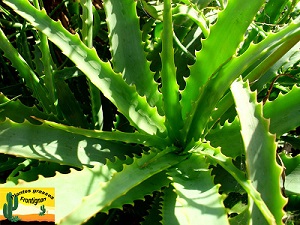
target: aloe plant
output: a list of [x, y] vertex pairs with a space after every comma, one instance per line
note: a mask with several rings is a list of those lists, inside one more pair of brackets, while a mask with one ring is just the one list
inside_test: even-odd
[[[283, 224], [287, 199], [282, 193], [285, 161], [290, 170], [286, 178], [300, 175], [295, 171], [300, 162], [283, 155], [277, 155], [276, 150], [283, 136], [300, 125], [299, 109], [300, 103], [298, 82], [299, 46], [300, 34], [298, 1], [257, 0], [246, 3], [237, 0], [201, 1], [165, 1], [104, 0], [102, 5], [93, 6], [92, 0], [64, 1], [52, 11], [66, 8], [68, 20], [55, 21], [51, 12], [44, 10], [42, 1], [4, 0], [5, 23], [12, 29], [21, 29], [25, 38], [23, 49], [10, 43], [11, 38], [5, 31], [0, 31], [0, 47], [32, 95], [34, 102], [30, 107], [15, 97], [11, 99], [1, 93], [0, 153], [18, 157], [7, 160], [31, 159], [25, 167], [17, 167], [1, 186], [6, 187], [48, 187], [50, 183], [56, 190], [56, 224], [72, 224], [93, 223], [94, 217], [109, 214], [106, 223], [112, 220], [115, 210], [153, 195], [144, 224]], [[286, 194], [287, 198], [293, 195], [299, 185], [295, 184]], [[275, 81], [281, 74], [284, 82], [274, 85]], [[27, 36], [30, 31], [35, 41], [35, 47]], [[20, 16], [14, 20], [11, 10]], [[231, 198], [234, 194], [240, 196], [237, 201]], [[90, 104], [86, 110], [86, 101]], [[80, 88], [74, 90], [72, 85]]]

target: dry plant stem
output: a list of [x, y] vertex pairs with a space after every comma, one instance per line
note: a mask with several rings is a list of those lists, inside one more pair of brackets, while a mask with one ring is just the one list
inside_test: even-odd
[[296, 78], [289, 74], [280, 74], [276, 76], [273, 80], [270, 86], [266, 95], [263, 100], [263, 104], [265, 104], [267, 100], [268, 100], [270, 95], [275, 83], [280, 77], [287, 76], [294, 79]]

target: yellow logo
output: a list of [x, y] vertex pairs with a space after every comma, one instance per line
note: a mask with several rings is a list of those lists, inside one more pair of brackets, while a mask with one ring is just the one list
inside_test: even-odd
[[0, 188], [0, 221], [7, 220], [11, 222], [32, 221], [45, 221], [54, 223], [55, 219], [55, 192], [54, 188]]

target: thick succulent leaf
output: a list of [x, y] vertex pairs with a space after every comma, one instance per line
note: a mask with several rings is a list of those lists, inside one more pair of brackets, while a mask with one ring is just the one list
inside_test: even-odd
[[[299, 35], [295, 36], [295, 37], [288, 41], [286, 41], [276, 46], [276, 45], [271, 48], [269, 48], [268, 52], [257, 64], [257, 62], [252, 65], [246, 70], [246, 74], [243, 76], [247, 75], [244, 80], [247, 79], [251, 82], [256, 82], [257, 79], [261, 79], [265, 81], [263, 84], [270, 80], [266, 80], [271, 78], [270, 73], [269, 73], [265, 75], [269, 75], [265, 77], [260, 75], [267, 73], [268, 72], [270, 68], [275, 69], [271, 67], [274, 65], [277, 66], [279, 65], [274, 62], [282, 62], [282, 57], [283, 59], [290, 55], [290, 54], [294, 52], [292, 51], [288, 54], [285, 56], [288, 50], [292, 49], [295, 51], [297, 49], [293, 49], [297, 44], [298, 43], [300, 38]], [[260, 90], [262, 87], [257, 86]], [[272, 37], [272, 33], [268, 36]], [[248, 74], [248, 71], [252, 71], [250, 72]], [[262, 84], [262, 82], [259, 83]]]
[[271, 0], [267, 2], [264, 10], [264, 14], [266, 19], [265, 23], [270, 24], [275, 24], [279, 22], [280, 21], [276, 21], [283, 15], [280, 13], [277, 12], [282, 10], [285, 6], [285, 4], [289, 1], [285, 0]]
[[109, 63], [102, 62], [97, 54], [95, 49], [90, 49], [80, 40], [78, 35], [73, 35], [66, 30], [60, 23], [52, 20], [46, 15], [45, 11], [40, 11], [34, 8], [28, 1], [24, 0], [18, 1], [9, 0], [4, 2], [15, 10], [20, 15], [26, 19], [35, 27], [47, 35], [49, 39], [61, 49], [63, 53], [71, 59], [76, 65], [91, 81], [96, 87], [100, 89], [107, 98], [115, 104], [120, 112], [124, 114], [127, 119], [138, 129], [150, 134], [163, 133], [165, 130], [164, 121], [163, 117], [159, 116], [156, 109], [150, 107], [145, 98], [140, 97], [137, 93], [135, 88], [130, 86], [123, 80], [121, 76], [113, 71]]
[[294, 129], [300, 125], [300, 119], [299, 115], [300, 107], [300, 87], [294, 86], [291, 91], [284, 95], [280, 94], [274, 101], [269, 101], [264, 105], [263, 110], [264, 117], [271, 119], [270, 128], [270, 132], [274, 133], [278, 137], [287, 132]]
[[8, 58], [12, 63], [12, 64], [18, 71], [20, 76], [24, 79], [26, 84], [30, 90], [33, 94], [34, 97], [39, 100], [40, 107], [41, 105], [45, 111], [49, 113], [54, 111], [53, 109], [53, 105], [49, 99], [49, 93], [47, 89], [42, 85], [41, 84], [39, 79], [37, 76], [24, 59], [19, 53], [12, 45], [7, 38], [1, 28], [0, 31], [0, 47], [3, 51], [4, 52], [4, 56]]
[[296, 195], [294, 194], [300, 195], [300, 162], [297, 167], [288, 175], [286, 176], [285, 181], [285, 191], [287, 194], [288, 195]]
[[[57, 163], [41, 161], [34, 160], [30, 159], [26, 159], [23, 163], [19, 163], [17, 170], [14, 170], [8, 177], [6, 181], [6, 182], [10, 181], [15, 183], [16, 184], [20, 181], [18, 180], [23, 180], [27, 182], [39, 180], [39, 176], [49, 177], [53, 177], [58, 173], [60, 173], [67, 174], [71, 172], [69, 166], [57, 164]], [[21, 159], [25, 160], [22, 158], [15, 158], [17, 159]]]
[[139, 22], [136, 10], [136, 1], [128, 0], [118, 1], [120, 0], [104, 0], [104, 8], [106, 13], [107, 23], [109, 28], [110, 48], [112, 55], [113, 70], [122, 73], [123, 77], [128, 84], [134, 84], [138, 93], [142, 96], [146, 96], [147, 100], [151, 106], [156, 106], [161, 114], [162, 112], [162, 99], [161, 95], [158, 91], [158, 86], [154, 81], [154, 75], [150, 69], [150, 63], [147, 61], [145, 52], [143, 50], [142, 38], [139, 26]]
[[[238, 115], [240, 119], [242, 136], [246, 155], [246, 162], [249, 179], [253, 182], [252, 183], [261, 194], [263, 199], [276, 219], [276, 224], [282, 224], [282, 220], [284, 213], [283, 208], [286, 202], [281, 193], [280, 184], [280, 180], [282, 169], [276, 162], [276, 148], [275, 135], [271, 135], [269, 132], [269, 123], [262, 115], [262, 105], [257, 103], [255, 94], [251, 92], [248, 84], [242, 82], [241, 78], [232, 84], [231, 89], [235, 102]], [[252, 218], [254, 224], [268, 224], [264, 218], [260, 216], [262, 214], [255, 205], [252, 210]]]
[[[246, 4], [238, 0], [232, 0], [234, 1], [229, 1], [225, 10], [219, 13], [218, 20], [215, 25], [212, 26], [208, 38], [203, 41], [203, 45], [201, 51], [196, 54], [197, 59], [195, 64], [191, 66], [190, 71], [191, 71], [190, 76], [187, 80], [186, 88], [183, 92], [182, 95], [183, 117], [185, 118], [192, 109], [192, 103], [195, 102], [199, 95], [199, 88], [205, 84], [209, 78], [213, 74], [236, 53], [236, 50], [239, 44], [243, 39], [245, 32], [259, 9], [264, 2], [263, 0], [252, 1], [251, 4]], [[220, 41], [220, 37], [222, 37], [222, 41]]]
[[249, 221], [251, 217], [249, 210], [244, 210], [243, 212], [238, 215], [234, 217], [229, 219], [230, 225], [234, 225], [249, 224]]
[[[56, 92], [54, 77], [54, 71], [55, 67], [51, 56], [49, 45], [49, 43], [46, 35], [39, 31], [38, 33], [39, 37], [39, 41], [36, 46], [40, 49], [41, 56], [40, 60], [43, 67], [42, 72], [43, 76], [44, 74], [44, 79], [43, 79], [45, 87], [46, 87], [49, 93], [49, 99], [54, 106], [56, 106], [57, 99]], [[34, 2], [35, 8], [40, 9], [39, 3], [38, 2]]]
[[286, 169], [285, 170], [285, 176], [286, 174], [285, 183], [285, 191], [287, 196], [291, 195], [292, 194], [296, 194], [300, 195], [300, 155], [295, 156], [297, 157], [292, 157], [283, 153], [281, 153], [280, 156], [283, 162]]
[[[300, 125], [299, 110], [300, 112], [300, 88], [294, 86], [291, 91], [284, 95], [280, 94], [275, 100], [271, 101], [267, 101], [263, 108], [263, 113], [265, 117], [270, 119], [270, 132], [274, 134], [278, 137], [287, 132], [294, 129]], [[206, 139], [209, 140], [214, 147], [222, 147], [222, 153], [226, 155], [234, 158], [241, 154], [243, 144], [240, 132], [239, 131], [240, 127], [239, 122], [237, 117], [232, 123], [224, 122], [226, 123], [222, 126], [219, 125], [214, 128], [207, 134]]]
[[[285, 71], [289, 68], [294, 66], [293, 65], [297, 63], [300, 59], [299, 48], [300, 50], [300, 42], [296, 44], [283, 56], [271, 67], [257, 80], [252, 80], [250, 77], [250, 82], [254, 82], [251, 86], [251, 90], [256, 90], [260, 91], [268, 81], [269, 81], [277, 76], [279, 70]], [[258, 72], [260, 71], [254, 71], [249, 74], [253, 73]]]
[[[245, 190], [254, 202], [259, 209], [263, 215], [258, 215], [261, 219], [265, 219], [271, 224], [276, 224], [275, 219], [266, 204], [263, 200], [260, 194], [251, 183], [254, 181], [248, 180], [247, 175], [242, 171], [237, 168], [233, 163], [231, 158], [227, 157], [221, 153], [220, 148], [214, 148], [208, 143], [199, 143], [190, 151], [197, 152], [206, 156], [210, 161], [212, 165], [218, 164], [221, 166], [236, 179], [236, 180]], [[253, 217], [249, 218], [252, 222]]]
[[162, 47], [162, 51], [161, 55], [162, 61], [162, 70], [161, 72], [162, 86], [161, 90], [163, 95], [164, 103], [164, 108], [166, 119], [166, 128], [167, 126], [169, 136], [175, 141], [176, 140], [182, 143], [182, 135], [180, 134], [183, 124], [181, 113], [181, 106], [179, 103], [179, 87], [176, 80], [176, 71], [174, 61], [173, 37], [172, 18], [171, 4], [171, 0], [165, 0], [164, 3], [163, 20]]
[[85, 116], [79, 104], [74, 95], [67, 84], [63, 79], [55, 79], [56, 94], [57, 98], [57, 103], [63, 115], [65, 120], [71, 125], [86, 128], [90, 127]]
[[24, 161], [25, 161], [25, 159], [16, 157], [12, 157], [7, 155], [1, 154], [0, 163], [0, 171], [1, 173], [5, 171], [8, 171], [14, 169], [21, 163]]
[[[55, 117], [48, 114], [46, 114], [42, 112], [35, 107], [30, 107], [26, 106], [19, 101], [20, 100], [9, 99], [4, 95], [0, 92], [0, 120], [3, 121], [7, 118], [11, 119], [15, 122], [22, 123], [25, 119], [29, 121], [35, 123], [36, 121], [30, 116], [36, 116], [36, 117], [45, 119], [47, 118], [55, 120]], [[21, 112], [23, 113], [18, 113]]]
[[[83, 43], [88, 47], [91, 48], [93, 47], [93, 31], [94, 27], [96, 30], [96, 25], [98, 21], [96, 19], [94, 24], [93, 17], [98, 13], [94, 14], [93, 13], [93, 5], [92, 0], [81, 0], [80, 2], [82, 10], [82, 16], [81, 14], [82, 24], [81, 35]], [[103, 127], [103, 116], [101, 98], [100, 92], [98, 88], [90, 81], [88, 81], [90, 97], [91, 106], [91, 110], [93, 126], [94, 129], [102, 129]], [[95, 24], [95, 27], [92, 25]], [[97, 18], [96, 15], [95, 18]]]
[[141, 225], [151, 225], [155, 224], [160, 225], [161, 217], [161, 206], [162, 198], [161, 193], [157, 193], [151, 205], [151, 207], [148, 211], [148, 215], [144, 218], [144, 221], [142, 221]]
[[209, 35], [209, 30], [205, 19], [203, 15], [201, 14], [191, 6], [185, 5], [181, 5], [181, 4], [174, 8], [172, 12], [174, 17], [181, 15], [185, 15], [189, 17], [192, 20], [199, 26], [203, 33], [205, 38], [207, 38]]
[[72, 126], [69, 126], [62, 124], [50, 121], [35, 118], [45, 124], [57, 129], [66, 131], [71, 133], [85, 136], [90, 138], [96, 138], [102, 140], [108, 140], [124, 142], [130, 144], [139, 144], [144, 145], [150, 147], [156, 147], [162, 149], [166, 148], [169, 142], [165, 139], [153, 135], [143, 134], [137, 132], [133, 133], [128, 133], [117, 131], [110, 132], [95, 130], [89, 130]]
[[[188, 132], [187, 139], [188, 141], [193, 139], [197, 140], [201, 135], [205, 136], [209, 129], [205, 129], [211, 115], [217, 104], [228, 89], [233, 81], [248, 68], [262, 59], [266, 58], [274, 60], [273, 63], [277, 61], [279, 56], [282, 56], [299, 41], [300, 35], [300, 19], [298, 19], [277, 33], [271, 34], [265, 39], [259, 43], [248, 49], [245, 53], [238, 57], [234, 57], [227, 63], [220, 68], [217, 73], [212, 75], [208, 81], [200, 91], [200, 95], [197, 101], [194, 105], [193, 111], [191, 112], [191, 116], [187, 118], [187, 122], [185, 124], [185, 128]], [[271, 63], [268, 59], [266, 66], [270, 66]], [[278, 52], [273, 49], [281, 49]], [[273, 55], [268, 54], [271, 51]]]
[[90, 195], [83, 199], [76, 209], [62, 220], [60, 224], [71, 224], [69, 225], [81, 224], [88, 219], [94, 215], [99, 211], [103, 210], [107, 211], [112, 203], [123, 196], [131, 190], [136, 187], [142, 182], [148, 179], [175, 164], [181, 161], [186, 157], [182, 156], [179, 156], [173, 153], [169, 153], [170, 149], [166, 149], [163, 151], [158, 153], [154, 152], [150, 152], [148, 155], [144, 155], [140, 158], [135, 158], [133, 163], [129, 165], [125, 165], [122, 171], [116, 174], [107, 182], [102, 184]]
[[[287, 41], [278, 48], [276, 48], [269, 52], [268, 58], [262, 55], [261, 58], [265, 58], [264, 60], [258, 63], [254, 60], [251, 62], [249, 57], [249, 63], [247, 67], [253, 67], [248, 74], [246, 72], [244, 80], [249, 79], [251, 86], [251, 90], [256, 90], [261, 91], [265, 84], [277, 75], [277, 72], [282, 66], [286, 68], [295, 64], [299, 58], [294, 56], [299, 56], [298, 52], [299, 52], [300, 43], [293, 45], [298, 41], [299, 37], [292, 40]], [[212, 127], [221, 117], [233, 104], [232, 94], [228, 93], [217, 103], [216, 110], [212, 111], [211, 118], [212, 116], [212, 121], [208, 123], [208, 128]], [[251, 52], [253, 49], [257, 48], [260, 44], [256, 45], [251, 45], [247, 51]], [[263, 48], [259, 49], [262, 51], [272, 45], [268, 45], [267, 43]], [[277, 38], [279, 40], [285, 37], [283, 36]], [[229, 119], [226, 116], [225, 119]], [[271, 32], [269, 35], [272, 36]], [[254, 64], [253, 66], [250, 64]], [[287, 49], [292, 48], [289, 50]]]
[[163, 220], [163, 224], [170, 224], [174, 225], [185, 224], [228, 224], [227, 214], [221, 198], [218, 192], [219, 186], [214, 184], [209, 166], [205, 161], [205, 156], [194, 153], [186, 160], [177, 165], [176, 168], [171, 168], [168, 173], [172, 178], [172, 185], [174, 194], [165, 196], [162, 210]]
[[120, 208], [125, 204], [133, 204], [133, 201], [138, 200], [144, 200], [145, 196], [148, 195], [153, 195], [153, 192], [156, 191], [160, 190], [161, 188], [169, 185], [170, 181], [167, 176], [165, 172], [165, 171], [159, 173], [152, 176], [139, 184], [131, 189], [124, 195], [117, 199], [110, 205], [109, 205], [102, 210], [101, 211], [107, 213], [109, 209], [114, 208]]
[[83, 42], [90, 48], [94, 47], [93, 46], [93, 5], [91, 0], [81, 0], [80, 2], [82, 10], [82, 14], [81, 16], [82, 22], [82, 26], [81, 33]]
[[236, 119], [231, 123], [230, 124], [227, 120], [223, 126], [219, 125], [218, 125], [214, 128], [210, 130], [206, 137], [206, 140], [210, 141], [211, 145], [214, 147], [221, 147], [221, 152], [225, 155], [229, 157], [235, 158], [240, 155], [244, 153], [243, 145], [243, 141], [240, 132], [240, 123], [238, 117], [236, 117]]
[[26, 121], [23, 123], [15, 123], [8, 119], [0, 124], [0, 152], [17, 156], [53, 162], [81, 168], [84, 165], [90, 165], [96, 162], [106, 163], [105, 162], [107, 158], [112, 159], [116, 156], [121, 158], [125, 156], [140, 152], [139, 147], [130, 146], [112, 141], [105, 141], [93, 138], [88, 138], [85, 136], [71, 133], [53, 128], [47, 125], [34, 125]]

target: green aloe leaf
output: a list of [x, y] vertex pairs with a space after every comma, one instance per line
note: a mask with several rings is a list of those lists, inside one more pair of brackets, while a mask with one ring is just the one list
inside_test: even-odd
[[151, 135], [138, 133], [139, 132], [132, 133], [128, 133], [117, 131], [110, 132], [95, 130], [90, 130], [62, 124], [54, 122], [41, 119], [35, 118], [36, 119], [44, 124], [57, 129], [66, 131], [71, 133], [85, 136], [91, 138], [96, 138], [102, 140], [106, 140], [117, 141], [134, 144], [139, 144], [151, 147], [155, 147], [163, 149], [166, 148], [169, 143], [170, 142], [166, 139], [161, 138], [158, 136]]
[[[281, 135], [294, 129], [300, 125], [299, 110], [300, 104], [298, 96], [300, 95], [300, 88], [294, 86], [290, 92], [284, 95], [280, 94], [275, 100], [271, 101], [267, 101], [263, 108], [263, 113], [265, 117], [270, 119], [270, 133], [276, 134], [278, 139]], [[212, 146], [216, 147], [220, 146], [222, 149], [222, 153], [226, 155], [234, 158], [242, 153], [242, 139], [241, 135], [239, 131], [240, 127], [237, 117], [232, 123], [227, 122], [222, 126], [219, 125], [214, 128], [212, 128], [205, 138], [211, 142]]]
[[[286, 40], [284, 43], [276, 44], [274, 45], [280, 47], [275, 47], [272, 51], [268, 51], [267, 57], [262, 54], [260, 58], [262, 58], [265, 60], [251, 60], [250, 55], [251, 52], [254, 51], [258, 53], [272, 46], [272, 44], [268, 43], [264, 44], [265, 40], [256, 45], [251, 45], [246, 52], [249, 52], [248, 61], [244, 58], [244, 62], [248, 62], [247, 67], [251, 67], [249, 74], [247, 71], [245, 74], [244, 80], [248, 79], [251, 84], [251, 90], [256, 90], [261, 91], [265, 84], [277, 75], [278, 70], [282, 67], [286, 67], [294, 65], [299, 57], [296, 57], [299, 50], [300, 43], [296, 44], [299, 39], [299, 34], [298, 37], [296, 36], [290, 40]], [[218, 103], [215, 111], [212, 111], [212, 121], [210, 121], [208, 125], [208, 129], [214, 125], [229, 108], [233, 105], [233, 101], [232, 97], [230, 93], [227, 93]], [[267, 43], [270, 38], [274, 41], [273, 34], [270, 34], [266, 41]], [[278, 36], [278, 40], [282, 40], [287, 34]], [[259, 50], [254, 49], [258, 47], [263, 44]], [[299, 28], [291, 26], [294, 28], [292, 29], [296, 30]], [[233, 59], [233, 61], [238, 60], [239, 59]], [[238, 66], [243, 68], [243, 65]], [[239, 72], [243, 74], [243, 71]], [[248, 53], [244, 54], [247, 55]], [[259, 63], [256, 62], [259, 61]]]
[[[20, 100], [9, 99], [4, 95], [0, 92], [0, 121], [5, 121], [6, 117], [16, 122], [20, 123], [24, 122], [25, 119], [33, 123], [36, 122], [31, 116], [35, 116], [39, 118], [56, 120], [54, 116], [54, 115], [45, 114], [39, 110], [34, 106], [35, 107], [30, 107], [26, 106], [19, 101]], [[18, 112], [23, 112], [21, 113]]]
[[55, 79], [56, 94], [59, 108], [63, 115], [65, 120], [70, 124], [80, 127], [87, 128], [89, 127], [89, 124], [77, 100], [67, 84], [63, 79]]
[[235, 158], [240, 155], [244, 153], [243, 146], [243, 141], [240, 132], [240, 123], [238, 117], [236, 117], [236, 118], [231, 124], [227, 121], [225, 122], [223, 126], [219, 125], [218, 125], [214, 128], [210, 130], [206, 137], [206, 140], [210, 141], [211, 145], [214, 147], [221, 147], [221, 152], [225, 155], [229, 157]]
[[[49, 99], [54, 106], [55, 106], [54, 110], [56, 110], [57, 102], [57, 97], [56, 93], [54, 75], [54, 71], [55, 67], [50, 53], [49, 43], [46, 35], [39, 31], [38, 33], [39, 37], [39, 42], [37, 47], [39, 48], [41, 53], [41, 57], [40, 59], [43, 66], [43, 71], [45, 87], [46, 87], [49, 93]], [[38, 1], [34, 1], [34, 6], [38, 9], [44, 8], [42, 4], [41, 6]], [[56, 114], [56, 111], [53, 112]]]
[[109, 28], [110, 48], [112, 55], [112, 62], [114, 71], [122, 73], [123, 77], [128, 84], [134, 84], [138, 93], [142, 96], [146, 96], [147, 100], [152, 107], [156, 106], [160, 114], [163, 114], [162, 107], [162, 99], [161, 95], [158, 91], [158, 86], [154, 81], [154, 75], [150, 69], [150, 63], [146, 60], [146, 55], [143, 49], [142, 36], [139, 27], [139, 22], [136, 10], [136, 2], [131, 0], [125, 0], [121, 1], [117, 0], [104, 0], [104, 7], [107, 18], [107, 23]]
[[[82, 21], [82, 25], [81, 34], [83, 43], [85, 43], [87, 47], [92, 48], [93, 46], [93, 23], [94, 25], [93, 17], [97, 14], [93, 14], [93, 5], [92, 0], [81, 0], [80, 2], [82, 9], [82, 15], [81, 17]], [[102, 129], [103, 125], [103, 115], [102, 108], [100, 91], [99, 90], [92, 82], [88, 81], [90, 95], [92, 114], [93, 123], [93, 127], [98, 129]], [[96, 27], [97, 19], [95, 22]]]
[[186, 160], [177, 165], [176, 168], [171, 168], [168, 173], [172, 178], [172, 182], [173, 190], [167, 190], [171, 192], [164, 199], [162, 211], [163, 220], [163, 224], [170, 224], [174, 225], [185, 224], [222, 224], [228, 224], [228, 220], [225, 208], [223, 204], [222, 198], [219, 194], [219, 185], [215, 185], [211, 175], [211, 171], [208, 167], [210, 166], [205, 161], [205, 156], [194, 153]]
[[183, 5], [179, 4], [176, 8], [174, 8], [172, 12], [174, 17], [181, 15], [185, 15], [189, 17], [194, 22], [199, 26], [203, 33], [205, 38], [207, 38], [209, 35], [209, 30], [205, 19], [203, 15], [196, 10], [191, 6]]
[[299, 195], [300, 193], [300, 155], [298, 155], [294, 157], [289, 156], [284, 153], [281, 153], [280, 156], [285, 167], [285, 175], [286, 175], [284, 187], [285, 188], [285, 192], [287, 196], [295, 194]]
[[294, 195], [300, 195], [300, 162], [297, 167], [289, 174], [286, 176], [285, 181], [285, 192], [286, 192], [288, 196], [293, 194]]
[[[149, 155], [144, 155], [140, 158], [135, 158], [133, 163], [129, 165], [125, 165], [122, 171], [114, 175], [108, 182], [104, 183], [92, 194], [83, 199], [81, 203], [74, 211], [64, 218], [61, 222], [62, 225], [67, 224], [73, 225], [77, 224], [81, 224], [99, 211], [102, 210], [107, 211], [108, 207], [115, 201], [136, 187], [142, 182], [148, 179], [173, 165], [181, 161], [185, 158], [184, 156], [180, 157], [173, 153], [169, 153], [170, 149], [166, 149], [163, 151], [156, 154], [153, 150]], [[130, 175], [135, 174], [135, 177]], [[155, 157], [160, 156], [157, 158]]]
[[179, 103], [179, 87], [176, 80], [176, 70], [174, 61], [173, 36], [172, 19], [171, 0], [165, 0], [164, 3], [163, 19], [164, 21], [163, 25], [162, 40], [162, 51], [161, 55], [162, 61], [162, 69], [161, 73], [162, 85], [162, 92], [164, 100], [164, 108], [166, 119], [166, 126], [168, 129], [168, 133], [171, 138], [175, 141], [179, 142], [183, 142], [180, 132], [183, 126], [183, 122], [181, 114], [181, 107]]
[[47, 125], [34, 125], [26, 121], [22, 123], [16, 123], [8, 119], [0, 124], [0, 153], [10, 154], [20, 157], [36, 159], [46, 161], [54, 162], [75, 167], [81, 168], [85, 165], [90, 165], [97, 162], [105, 163], [107, 158], [112, 159], [116, 156], [121, 158], [126, 155], [132, 155], [133, 153], [137, 153], [141, 151], [139, 148], [112, 141], [107, 141], [91, 138], [77, 134], [71, 133], [53, 128]]
[[[270, 57], [274, 63], [282, 56], [287, 52], [299, 41], [300, 35], [300, 26], [299, 28], [300, 18], [290, 24], [279, 32], [277, 33], [271, 34], [264, 40], [248, 49], [245, 53], [238, 57], [234, 57], [228, 62], [221, 66], [221, 67], [216, 73], [212, 75], [208, 81], [200, 91], [199, 99], [195, 102], [193, 111], [185, 124], [185, 130], [188, 130], [187, 140], [197, 139], [202, 136], [206, 135], [210, 128], [205, 129], [211, 115], [217, 105], [217, 104], [228, 89], [231, 83], [241, 74], [251, 66], [255, 64], [262, 59]], [[270, 62], [268, 61], [267, 67], [270, 67]], [[281, 51], [275, 51], [278, 47]], [[270, 50], [273, 55], [269, 56]], [[224, 113], [227, 109], [229, 108], [225, 108]]]
[[[283, 134], [292, 130], [300, 125], [300, 119], [298, 115], [299, 109], [300, 104], [298, 96], [300, 95], [300, 88], [294, 86], [289, 93], [285, 94], [286, 95], [280, 94], [274, 101], [267, 101], [263, 108], [263, 113], [265, 117], [270, 119], [270, 132], [274, 134], [279, 138]], [[222, 126], [219, 125], [210, 130], [210, 131], [205, 138], [211, 142], [212, 146], [216, 147], [220, 146], [222, 149], [222, 153], [226, 155], [234, 158], [242, 153], [243, 144], [241, 135], [239, 131], [240, 127], [238, 117], [231, 123], [227, 122]]]
[[[274, 216], [276, 220], [276, 224], [282, 224], [282, 220], [284, 213], [283, 208], [286, 202], [281, 193], [280, 184], [280, 180], [282, 169], [276, 162], [276, 150], [275, 135], [271, 135], [269, 132], [269, 123], [262, 115], [262, 104], [257, 104], [255, 94], [251, 92], [248, 84], [242, 82], [241, 78], [232, 84], [231, 89], [235, 102], [238, 115], [240, 119], [242, 136], [246, 155], [246, 162], [249, 179], [262, 196], [263, 199]], [[252, 218], [254, 224], [269, 224], [260, 215], [262, 214], [255, 205], [252, 209]]]
[[[238, 0], [228, 1], [228, 4], [224, 11], [220, 12], [216, 24], [211, 27], [209, 36], [203, 42], [202, 49], [196, 55], [197, 60], [195, 64], [190, 67], [190, 75], [187, 81], [186, 87], [182, 94], [183, 117], [185, 118], [193, 109], [192, 103], [196, 101], [199, 95], [199, 90], [213, 74], [217, 72], [220, 67], [230, 59], [236, 52], [237, 47], [243, 39], [245, 31], [264, 2], [264, 0], [258, 0], [250, 4], [246, 4]], [[220, 36], [223, 39], [220, 41]]]
[[270, 128], [270, 132], [274, 133], [278, 137], [287, 132], [294, 129], [300, 125], [299, 110], [300, 112], [300, 87], [294, 86], [291, 91], [284, 95], [280, 94], [275, 100], [266, 102], [263, 108], [264, 117], [271, 119]]
[[40, 80], [24, 59], [12, 45], [7, 38], [1, 28], [0, 30], [0, 47], [4, 52], [4, 56], [8, 58], [12, 63], [12, 64], [19, 72], [20, 76], [24, 79], [26, 84], [32, 93], [35, 98], [39, 100], [39, 103], [42, 108], [48, 113], [55, 111], [53, 108], [54, 107], [48, 97], [49, 97], [49, 93], [47, 89], [42, 85], [41, 86]]
[[271, 80], [278, 76], [282, 71], [286, 71], [289, 67], [290, 68], [300, 60], [299, 50], [300, 46], [300, 42], [296, 43], [298, 44], [295, 44], [293, 48], [292, 48], [271, 67], [261, 78], [251, 85], [251, 89], [261, 91], [266, 83]]
[[28, 1], [24, 0], [18, 1], [9, 0], [4, 2], [15, 10], [19, 14], [30, 22], [35, 27], [46, 35], [54, 43], [61, 49], [63, 53], [71, 59], [76, 65], [109, 100], [116, 105], [120, 112], [139, 130], [150, 134], [165, 133], [164, 118], [159, 115], [156, 109], [150, 107], [145, 99], [137, 94], [135, 87], [130, 86], [122, 79], [121, 75], [114, 72], [109, 63], [101, 61], [97, 54], [95, 49], [90, 49], [80, 40], [78, 35], [73, 35], [66, 30], [59, 22], [55, 22], [46, 15], [45, 11], [40, 11], [34, 8]]
[[[232, 175], [241, 186], [248, 194], [259, 209], [262, 214], [257, 215], [258, 218], [252, 216], [250, 221], [254, 219], [267, 220], [269, 224], [276, 224], [274, 216], [270, 211], [263, 199], [261, 195], [252, 184], [252, 181], [248, 179], [245, 173], [237, 168], [233, 163], [231, 158], [227, 157], [221, 153], [220, 148], [215, 148], [211, 147], [210, 143], [199, 143], [191, 150], [207, 157], [213, 165], [219, 164], [221, 166], [230, 174]], [[253, 214], [248, 209], [248, 213]]]

